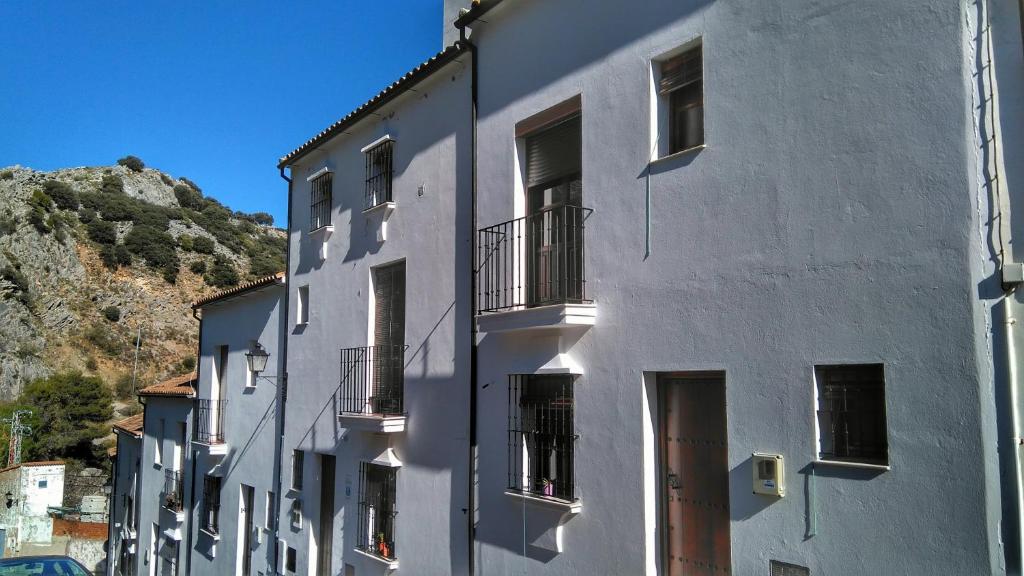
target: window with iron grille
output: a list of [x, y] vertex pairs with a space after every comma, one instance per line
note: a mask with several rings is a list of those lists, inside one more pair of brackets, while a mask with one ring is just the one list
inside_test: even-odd
[[301, 490], [303, 487], [304, 452], [300, 450], [294, 450], [292, 460], [292, 477], [291, 488], [294, 490]]
[[212, 476], [208, 475], [204, 478], [203, 497], [203, 506], [202, 510], [203, 518], [203, 528], [211, 534], [219, 534], [219, 516], [220, 508], [221, 478], [217, 476]]
[[576, 438], [573, 420], [574, 403], [573, 394], [573, 375], [510, 375], [508, 403], [508, 488], [512, 490], [571, 501], [575, 500], [574, 477], [574, 452]]
[[661, 62], [658, 90], [663, 102], [667, 108], [668, 155], [704, 144], [702, 47], [698, 46]]
[[315, 230], [331, 225], [332, 187], [332, 172], [327, 172], [311, 180], [311, 217], [310, 230]]
[[365, 189], [366, 203], [365, 208], [369, 209], [381, 204], [392, 201], [393, 165], [393, 140], [386, 140], [383, 142], [365, 151], [366, 172]]
[[367, 553], [393, 561], [397, 556], [395, 537], [395, 519], [397, 515], [396, 502], [396, 489], [397, 469], [389, 467], [363, 462], [360, 466], [359, 505], [359, 523], [357, 533], [357, 548]]
[[888, 465], [888, 455], [883, 365], [878, 364], [858, 365], [820, 366], [815, 369], [818, 388], [818, 423], [820, 438], [819, 459]]

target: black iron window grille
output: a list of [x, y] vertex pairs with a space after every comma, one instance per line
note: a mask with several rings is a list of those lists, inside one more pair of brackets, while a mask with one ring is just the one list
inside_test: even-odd
[[511, 490], [570, 501], [575, 500], [574, 473], [574, 453], [577, 436], [574, 430], [573, 375], [510, 375], [508, 395], [508, 488]]
[[208, 476], [204, 477], [202, 517], [204, 529], [212, 534], [219, 534], [219, 521], [221, 490], [221, 478], [217, 476]]
[[667, 99], [668, 111], [669, 155], [704, 144], [703, 111], [704, 98], [703, 89], [702, 47], [697, 46], [663, 62], [661, 66], [661, 77], [659, 83], [659, 92]]
[[357, 531], [357, 548], [367, 553], [389, 560], [397, 558], [395, 538], [396, 500], [396, 486], [397, 470], [392, 468], [364, 462], [360, 464], [359, 523]]
[[556, 304], [589, 303], [586, 292], [585, 243], [585, 221], [593, 210], [571, 205], [563, 205], [541, 210], [529, 216], [512, 220], [479, 230], [477, 262], [478, 313], [498, 311], [521, 307], [532, 307]]
[[819, 388], [818, 401], [818, 417], [820, 440], [820, 458], [826, 460], [849, 461], [883, 465], [888, 463], [888, 454], [884, 383], [884, 367], [880, 364], [864, 365], [823, 366], [815, 368]]
[[327, 172], [311, 180], [311, 218], [310, 229], [315, 230], [331, 225], [332, 187], [332, 172]]
[[293, 450], [292, 461], [292, 475], [291, 488], [294, 490], [302, 490], [303, 486], [304, 456], [304, 452], [300, 450]]
[[392, 192], [393, 178], [393, 140], [385, 140], [384, 142], [371, 148], [365, 152], [366, 176], [365, 184], [366, 210], [393, 200]]
[[165, 477], [164, 487], [161, 498], [164, 507], [175, 512], [179, 512], [183, 510], [183, 497], [182, 472], [175, 470], [165, 470]]
[[404, 356], [405, 347], [401, 345], [379, 345], [344, 349], [341, 350], [340, 412], [347, 413], [389, 415], [402, 415], [403, 409]]
[[194, 441], [205, 444], [219, 444], [224, 442], [224, 427], [226, 411], [226, 400], [196, 399], [195, 403], [196, 413], [196, 424], [194, 430]]

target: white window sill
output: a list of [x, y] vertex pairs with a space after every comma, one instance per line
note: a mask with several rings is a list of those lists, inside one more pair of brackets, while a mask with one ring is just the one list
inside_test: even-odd
[[384, 565], [391, 570], [398, 570], [399, 563], [397, 559], [391, 560], [386, 559], [376, 555], [368, 553], [360, 549], [356, 548], [356, 552], [364, 556]]
[[519, 500], [523, 500], [526, 504], [560, 511], [571, 514], [579, 514], [582, 510], [582, 503], [579, 499], [572, 501], [561, 500], [550, 497], [540, 496], [524, 492], [520, 492], [512, 490], [505, 490], [505, 495]]
[[307, 321], [303, 322], [298, 322], [296, 323], [296, 327], [305, 327], [309, 325], [309, 322]]
[[891, 466], [889, 465], [865, 463], [863, 462], [839, 461], [833, 460], [823, 460], [819, 459], [814, 461], [814, 465], [851, 468], [881, 471], [887, 471], [891, 470]]
[[384, 212], [385, 216], [389, 216], [396, 208], [396, 203], [392, 200], [387, 202], [382, 202], [369, 208], [364, 209], [363, 212], [366, 215], [371, 215], [380, 212]]
[[[324, 236], [329, 237], [333, 233], [334, 229], [334, 225], [325, 225], [310, 231], [309, 233], [308, 233], [310, 237], [317, 238]], [[323, 239], [326, 240], [326, 238]]]
[[205, 536], [209, 538], [215, 542], [219, 542], [221, 538], [220, 534], [209, 531], [205, 528], [200, 528], [200, 533]]
[[663, 162], [668, 161], [698, 152], [703, 150], [708, 146], [705, 144], [700, 144], [668, 155], [651, 160], [649, 164], [654, 165]]

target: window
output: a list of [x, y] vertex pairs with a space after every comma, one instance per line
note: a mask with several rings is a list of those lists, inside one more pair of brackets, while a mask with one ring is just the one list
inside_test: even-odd
[[304, 452], [300, 450], [294, 450], [292, 458], [292, 479], [291, 488], [294, 490], [301, 490], [303, 486], [303, 476], [304, 456]]
[[865, 365], [821, 366], [815, 368], [818, 390], [818, 424], [820, 440], [819, 459], [832, 460], [884, 465], [888, 464], [888, 456], [883, 364], [869, 364]]
[[178, 558], [179, 542], [170, 537], [165, 537], [164, 546], [164, 556], [163, 561], [164, 565], [160, 572], [161, 576], [178, 576], [178, 568], [177, 564]]
[[576, 438], [573, 421], [573, 375], [511, 375], [509, 382], [508, 430], [509, 439], [508, 470], [508, 488], [512, 490], [571, 501], [575, 499], [574, 486], [574, 446]]
[[309, 321], [309, 286], [302, 286], [298, 288], [297, 298], [296, 321], [297, 325], [306, 325]]
[[155, 440], [155, 450], [154, 461], [157, 466], [162, 465], [163, 457], [163, 442], [166, 435], [166, 419], [161, 419], [159, 424], [158, 435]]
[[221, 345], [216, 347], [215, 367], [217, 380], [216, 389], [218, 400], [226, 398], [226, 387], [228, 375], [228, 370], [229, 348], [227, 345]]
[[286, 561], [285, 568], [288, 573], [296, 573], [296, 558], [297, 556], [296, 549], [288, 546], [286, 556]]
[[667, 112], [668, 154], [672, 154], [704, 144], [703, 93], [702, 46], [697, 46], [662, 62], [660, 66], [660, 79], [658, 83], [658, 93]]
[[384, 141], [365, 150], [366, 176], [365, 184], [366, 210], [393, 200], [392, 192], [393, 174], [393, 140], [385, 139]]
[[39, 480], [38, 483], [38, 488], [40, 489], [44, 489], [48, 487], [48, 480], [43, 479], [45, 480]]
[[396, 558], [394, 522], [397, 512], [395, 504], [397, 469], [364, 462], [360, 466], [359, 521], [357, 539], [357, 548], [367, 553], [390, 560]]
[[332, 189], [332, 172], [326, 172], [314, 178], [311, 182], [311, 217], [310, 230], [316, 230], [331, 225]]
[[275, 502], [275, 493], [272, 491], [267, 491], [266, 495], [265, 514], [265, 519], [264, 526], [268, 531], [273, 530], [275, 522], [276, 516], [274, 504]]
[[202, 521], [203, 528], [211, 534], [219, 534], [219, 522], [221, 481], [221, 477], [207, 475], [204, 480], [203, 495]]

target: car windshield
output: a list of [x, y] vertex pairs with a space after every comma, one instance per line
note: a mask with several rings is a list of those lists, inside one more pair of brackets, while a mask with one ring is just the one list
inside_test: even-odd
[[73, 561], [61, 558], [27, 558], [23, 560], [15, 559], [6, 559], [0, 562], [0, 576], [91, 576]]

